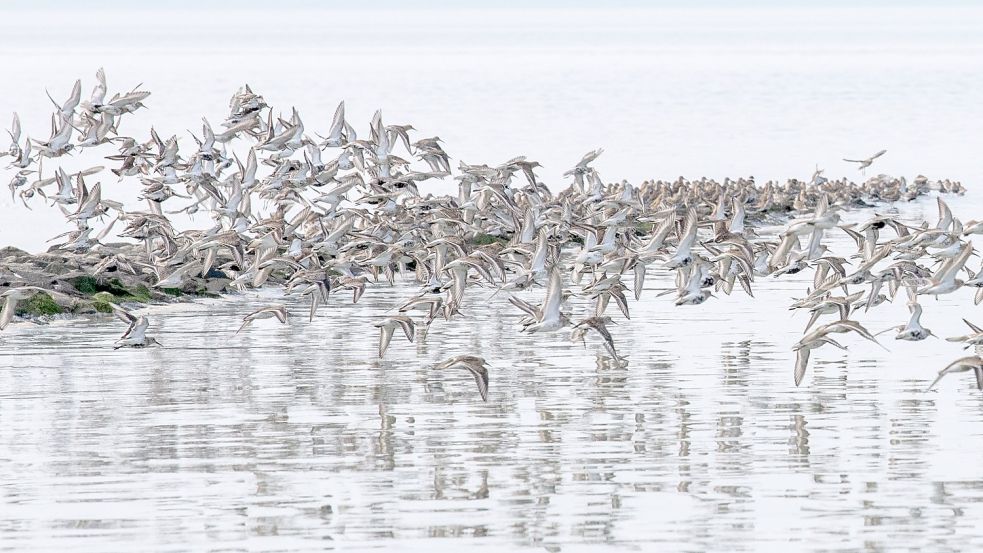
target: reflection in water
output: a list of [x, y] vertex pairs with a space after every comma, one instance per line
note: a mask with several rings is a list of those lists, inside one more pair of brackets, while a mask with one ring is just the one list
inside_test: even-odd
[[[703, 550], [723, 543], [744, 551], [785, 548], [966, 550], [983, 546], [983, 533], [975, 527], [983, 500], [983, 481], [974, 461], [982, 454], [983, 398], [968, 380], [946, 382], [937, 393], [922, 392], [949, 350], [945, 344], [890, 343], [890, 354], [858, 339], [847, 352], [819, 351], [802, 388], [792, 386], [792, 344], [800, 337], [803, 319], [788, 321], [787, 299], [807, 287], [809, 276], [755, 283], [759, 298], [725, 297], [698, 308], [676, 308], [649, 292], [670, 285], [670, 275], [652, 277], [643, 301], [632, 304], [632, 319], [614, 327], [616, 346], [630, 358], [627, 364], [610, 364], [596, 344], [573, 348], [565, 335], [524, 335], [515, 330], [518, 315], [507, 302], [482, 301], [492, 290], [474, 289], [464, 319], [435, 322], [426, 339], [414, 344], [395, 342], [384, 360], [377, 360], [374, 321], [413, 289], [412, 283], [372, 287], [355, 309], [339, 297], [311, 323], [257, 324], [234, 337], [242, 315], [271, 301], [270, 292], [162, 308], [151, 320], [165, 348], [113, 351], [110, 346], [123, 329], [112, 320], [56, 322], [47, 326], [16, 325], [0, 335], [0, 550], [124, 550], [135, 541], [158, 544], [160, 550], [221, 542], [231, 549], [264, 548], [267, 538], [284, 550], [370, 549], [397, 538], [405, 547], [458, 550], [463, 543], [561, 552], [573, 545], [634, 547], [657, 542], [668, 548]], [[436, 374], [431, 366], [452, 354], [484, 355], [492, 365], [489, 402], [475, 401], [473, 381], [464, 375]], [[932, 327], [943, 336], [958, 333], [966, 304], [956, 295], [931, 302]], [[907, 316], [903, 301], [874, 310], [863, 319], [871, 330], [886, 328]]]

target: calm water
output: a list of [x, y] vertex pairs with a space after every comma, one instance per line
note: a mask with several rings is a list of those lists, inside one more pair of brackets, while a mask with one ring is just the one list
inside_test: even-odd
[[[290, 326], [263, 321], [234, 337], [242, 315], [279, 298], [274, 291], [154, 309], [152, 331], [166, 348], [112, 351], [111, 344], [125, 328], [117, 321], [63, 321], [46, 326], [16, 325], [0, 335], [0, 550], [131, 551], [135, 541], [155, 550], [357, 550], [393, 548], [458, 551], [464, 545], [497, 550], [592, 550], [599, 544], [635, 551], [659, 543], [674, 549], [818, 550], [965, 550], [983, 547], [983, 478], [975, 461], [983, 456], [983, 397], [965, 375], [943, 380], [938, 392], [922, 392], [937, 370], [963, 353], [946, 342], [898, 343], [885, 336], [890, 354], [854, 336], [845, 339], [850, 351], [817, 349], [803, 388], [792, 386], [793, 344], [806, 318], [790, 318], [786, 305], [808, 285], [805, 279], [758, 279], [755, 301], [738, 294], [689, 309], [654, 295], [671, 281], [661, 274], [615, 329], [617, 347], [631, 359], [627, 367], [612, 367], [599, 358], [600, 344], [573, 347], [563, 334], [528, 336], [517, 333], [518, 311], [502, 299], [485, 303], [491, 289], [468, 290], [465, 319], [435, 322], [424, 342], [411, 345], [396, 337], [384, 360], [376, 360], [375, 320], [416, 288], [410, 282], [372, 287], [354, 308], [339, 294], [309, 325], [304, 304], [292, 303]], [[943, 337], [963, 332], [957, 316], [974, 316], [969, 291], [926, 302], [925, 324]], [[440, 374], [430, 367], [450, 355], [482, 354], [492, 365], [489, 402], [481, 403], [466, 372]], [[874, 332], [905, 321], [908, 312], [900, 300], [862, 318]], [[930, 200], [904, 207], [912, 215], [935, 209]]]
[[[983, 470], [983, 398], [966, 375], [948, 377], [933, 394], [922, 392], [938, 370], [963, 353], [958, 345], [932, 340], [909, 345], [883, 337], [890, 354], [852, 335], [843, 340], [850, 350], [817, 349], [802, 389], [792, 385], [793, 351], [807, 318], [785, 309], [808, 286], [808, 277], [757, 280], [754, 301], [739, 293], [690, 309], [654, 295], [671, 281], [660, 273], [614, 332], [618, 350], [631, 359], [627, 368], [606, 365], [595, 341], [585, 350], [566, 341], [566, 333], [528, 337], [517, 332], [518, 311], [488, 290], [468, 290], [464, 319], [435, 322], [425, 342], [410, 345], [396, 336], [384, 360], [377, 360], [374, 320], [413, 292], [413, 283], [372, 287], [356, 307], [338, 294], [309, 325], [305, 305], [290, 303], [293, 319], [286, 327], [264, 320], [234, 337], [244, 313], [282, 298], [270, 292], [154, 309], [152, 331], [165, 349], [112, 351], [124, 325], [110, 319], [15, 325], [0, 334], [0, 551], [391, 550], [595, 551], [602, 545], [621, 550], [883, 550], [971, 550], [983, 548]], [[246, 80], [284, 111], [296, 104], [310, 129], [323, 131], [341, 98], [361, 132], [376, 108], [383, 107], [387, 123], [413, 123], [424, 136], [441, 135], [455, 161], [498, 163], [520, 153], [541, 161], [550, 185], [589, 148], [607, 148], [597, 165], [606, 179], [711, 175], [808, 176], [817, 162], [832, 176], [858, 174], [839, 158], [889, 150], [873, 169], [897, 174], [960, 178], [974, 191], [950, 202], [958, 217], [982, 218], [979, 122], [983, 117], [983, 29], [979, 9], [597, 12], [402, 13], [380, 22], [364, 14], [282, 13], [282, 25], [257, 17], [102, 14], [105, 36], [77, 23], [81, 14], [0, 13], [0, 112], [19, 110], [28, 135], [43, 137], [50, 108], [42, 89], [62, 98], [78, 76], [88, 94], [96, 68], [106, 66], [111, 90], [143, 83], [152, 91], [151, 110], [124, 122], [120, 131], [182, 133], [204, 115], [220, 121], [232, 91]], [[37, 250], [67, 226], [56, 209], [15, 210], [0, 193], [0, 242]], [[983, 321], [968, 292], [925, 301], [925, 325], [943, 337], [964, 333], [959, 317]], [[439, 374], [430, 367], [450, 355], [484, 355], [492, 364], [489, 402], [478, 402], [473, 380], [464, 372]], [[908, 319], [901, 300], [861, 318], [875, 332]], [[934, 199], [902, 207], [907, 218], [934, 217]], [[133, 197], [132, 184], [103, 183], [106, 197]], [[841, 255], [854, 251], [839, 233], [829, 243]], [[67, 170], [89, 160], [64, 159]]]

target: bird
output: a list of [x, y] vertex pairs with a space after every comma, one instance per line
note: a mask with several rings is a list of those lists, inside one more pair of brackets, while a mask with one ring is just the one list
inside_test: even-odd
[[859, 160], [843, 158], [845, 159], [843, 160], [851, 163], [858, 163], [858, 169], [863, 173], [867, 167], [871, 166], [874, 161], [875, 160], [885, 154], [888, 151], [882, 149], [868, 158]]
[[146, 333], [149, 327], [149, 320], [145, 315], [137, 316], [130, 312], [115, 304], [111, 304], [113, 312], [118, 318], [129, 325], [126, 331], [114, 345], [114, 350], [120, 349], [124, 347], [142, 348], [152, 346], [163, 346], [155, 338], [146, 336]]
[[[517, 332], [534, 334], [539, 341], [567, 339], [555, 332], [570, 327], [569, 339], [583, 342], [590, 332], [600, 337], [606, 354], [620, 364], [606, 309], [613, 302], [628, 322], [637, 302], [663, 302], [690, 310], [714, 310], [708, 299], [731, 294], [737, 283], [750, 302], [775, 288], [758, 289], [760, 280], [811, 281], [805, 295], [791, 305], [811, 313], [803, 335], [794, 341], [796, 386], [802, 382], [812, 351], [823, 346], [845, 347], [834, 340], [835, 334], [854, 333], [883, 347], [860, 319], [892, 301], [903, 285], [908, 293], [909, 323], [895, 327], [897, 340], [919, 341], [933, 334], [921, 324], [923, 295], [963, 294], [963, 288], [976, 288], [976, 302], [983, 301], [983, 278], [965, 265], [976, 252], [968, 238], [983, 231], [983, 224], [970, 220], [964, 225], [942, 197], [965, 190], [958, 181], [878, 175], [859, 182], [824, 177], [818, 165], [811, 178], [755, 182], [754, 178], [610, 180], [596, 167], [604, 148], [587, 151], [565, 175], [566, 187], [548, 186], [536, 169], [543, 166], [524, 154], [481, 163], [451, 162], [450, 147], [436, 135], [423, 134], [406, 122], [384, 124], [381, 109], [360, 129], [340, 100], [325, 134], [316, 132], [300, 107], [270, 105], [259, 91], [246, 83], [232, 92], [224, 120], [204, 119], [188, 135], [162, 134], [160, 125], [138, 133], [121, 131], [151, 96], [142, 86], [113, 90], [100, 67], [88, 98], [82, 99], [83, 80], [76, 81], [66, 101], [52, 101], [51, 125], [45, 141], [31, 140], [16, 112], [7, 131], [11, 194], [28, 210], [40, 204], [63, 213], [66, 227], [52, 241], [60, 272], [34, 280], [2, 277], [0, 283], [33, 282], [38, 290], [78, 274], [144, 288], [147, 296], [161, 301], [182, 294], [224, 294], [265, 287], [310, 301], [309, 319], [298, 324], [298, 338], [322, 306], [337, 302], [340, 314], [383, 304], [378, 353], [382, 359], [398, 327], [411, 343], [426, 340], [428, 331], [459, 332], [455, 319], [504, 297], [521, 311]], [[889, 202], [910, 200], [930, 193], [937, 196], [938, 220], [913, 222], [890, 211]], [[116, 314], [130, 326], [120, 345], [141, 347], [158, 343], [147, 336], [147, 315]], [[58, 165], [65, 154], [103, 155], [106, 163], [74, 173]], [[7, 285], [0, 329], [10, 324], [17, 301], [37, 290]], [[287, 323], [287, 307], [275, 304], [247, 314], [236, 334], [257, 319], [274, 318]], [[135, 202], [113, 197], [113, 180], [137, 191]], [[844, 234], [857, 245], [856, 252], [832, 252]], [[456, 183], [456, 192], [444, 194], [429, 186], [444, 179]], [[848, 222], [846, 212], [876, 202], [878, 206]], [[34, 276], [38, 266], [17, 266], [0, 270]], [[885, 151], [857, 162], [862, 174]], [[647, 279], [661, 290], [642, 299]], [[977, 341], [972, 335], [958, 339], [969, 347]], [[391, 286], [400, 297], [375, 292]], [[497, 291], [487, 296], [474, 290], [488, 287]], [[79, 289], [74, 299], [93, 302]]]
[[593, 330], [602, 338], [604, 347], [610, 356], [615, 360], [620, 360], [615, 348], [613, 338], [606, 326], [608, 324], [618, 324], [608, 316], [592, 316], [584, 319], [573, 326], [573, 331], [571, 336], [571, 340], [575, 341], [579, 340], [583, 342], [584, 335], [590, 330]]
[[971, 243], [967, 243], [961, 247], [958, 255], [946, 261], [942, 265], [932, 276], [925, 285], [917, 290], [917, 294], [939, 295], [952, 293], [963, 285], [963, 281], [957, 278], [958, 273], [962, 270], [973, 251], [973, 247]]
[[264, 307], [252, 312], [244, 317], [242, 325], [238, 329], [235, 334], [240, 332], [255, 320], [266, 319], [275, 317], [283, 324], [287, 324], [288, 318], [288, 313], [286, 307], [281, 304]]
[[523, 323], [523, 331], [532, 333], [541, 332], [553, 332], [562, 328], [570, 322], [567, 315], [561, 312], [561, 305], [563, 297], [562, 281], [559, 272], [555, 266], [549, 271], [549, 281], [544, 302], [540, 308], [532, 308], [514, 296], [509, 296], [512, 303], [527, 311], [529, 315]]
[[794, 371], [794, 383], [798, 387], [804, 378], [810, 357], [811, 351], [827, 344], [832, 345], [845, 351], [847, 348], [831, 338], [827, 336], [825, 332], [819, 333], [814, 332], [804, 337], [791, 348], [796, 352], [796, 361]]
[[976, 379], [977, 388], [983, 392], [983, 359], [978, 355], [974, 355], [961, 358], [954, 361], [942, 369], [926, 390], [931, 391], [940, 380], [946, 375], [964, 372], [973, 371]]
[[970, 329], [972, 333], [962, 336], [945, 338], [948, 342], [960, 342], [966, 344], [965, 349], [967, 349], [971, 346], [978, 346], [983, 345], [983, 328], [976, 325], [964, 318], [963, 321]]
[[449, 369], [463, 369], [468, 371], [472, 375], [476, 382], [479, 394], [482, 400], [487, 402], [488, 398], [489, 376], [487, 364], [484, 358], [470, 355], [459, 355], [447, 359], [434, 366], [434, 369], [440, 370]]
[[380, 329], [380, 335], [378, 351], [379, 358], [382, 358], [387, 350], [396, 328], [401, 328], [407, 339], [410, 343], [414, 342], [415, 336], [415, 325], [411, 317], [400, 315], [385, 317], [385, 318], [378, 322], [374, 323], [374, 326]]
[[881, 332], [897, 331], [896, 340], [913, 341], [920, 341], [930, 336], [934, 336], [931, 330], [921, 325], [920, 320], [922, 313], [922, 307], [917, 301], [913, 301], [908, 304], [911, 314], [910, 318], [907, 324], [889, 328]]

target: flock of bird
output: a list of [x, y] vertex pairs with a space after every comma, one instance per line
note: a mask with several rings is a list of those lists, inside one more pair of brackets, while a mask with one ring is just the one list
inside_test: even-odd
[[[452, 177], [451, 163], [439, 137], [411, 138], [412, 125], [387, 125], [376, 111], [366, 135], [358, 135], [340, 103], [325, 136], [310, 131], [296, 108], [284, 117], [247, 85], [232, 95], [227, 118], [215, 128], [205, 118], [191, 148], [179, 149], [179, 136], [163, 138], [152, 128], [145, 140], [119, 134], [120, 121], [143, 107], [150, 93], [137, 88], [110, 96], [105, 73], [99, 69], [91, 96], [83, 101], [81, 80], [76, 82], [67, 100], [54, 103], [49, 139], [42, 141], [24, 136], [16, 113], [9, 131], [10, 192], [27, 207], [40, 200], [58, 206], [72, 228], [55, 247], [97, 277], [112, 274], [146, 278], [157, 288], [181, 288], [209, 282], [209, 289], [233, 292], [275, 284], [307, 298], [311, 322], [331, 298], [344, 294], [356, 305], [366, 288], [412, 276], [421, 288], [378, 321], [378, 356], [383, 357], [397, 331], [408, 341], [424, 340], [432, 324], [460, 316], [480, 286], [515, 305], [521, 333], [554, 333], [566, 329], [575, 343], [594, 338], [615, 363], [625, 362], [608, 327], [615, 322], [608, 313], [612, 301], [623, 318], [630, 319], [630, 299], [641, 300], [647, 275], [657, 271], [675, 274], [674, 303], [678, 306], [700, 305], [720, 294], [753, 294], [755, 280], [814, 271], [813, 286], [790, 308], [811, 313], [805, 333], [795, 345], [794, 384], [802, 383], [812, 351], [827, 345], [846, 349], [832, 336], [850, 333], [880, 343], [855, 317], [895, 298], [903, 287], [911, 319], [890, 329], [898, 340], [919, 341], [935, 335], [921, 324], [921, 299], [975, 286], [977, 304], [983, 299], [983, 271], [975, 273], [966, 265], [974, 250], [968, 236], [983, 233], [983, 222], [960, 223], [940, 197], [938, 221], [913, 224], [879, 214], [860, 224], [841, 224], [840, 211], [874, 202], [910, 200], [929, 191], [963, 193], [959, 182], [877, 176], [860, 183], [826, 179], [818, 168], [809, 181], [755, 183], [753, 178], [604, 183], [592, 164], [603, 150], [590, 151], [564, 175], [571, 182], [555, 193], [536, 176], [539, 163], [520, 156], [496, 165], [458, 163], [456, 196], [426, 193], [427, 181]], [[116, 150], [103, 156], [115, 179], [140, 188], [141, 211], [104, 197], [102, 165], [69, 174], [59, 166], [59, 158], [95, 148]], [[150, 319], [114, 304], [113, 311], [129, 327], [115, 348], [160, 345], [148, 332]], [[488, 398], [489, 364], [479, 356], [452, 356], [435, 368], [467, 370], [474, 378], [483, 401]], [[11, 322], [17, 303], [41, 292], [64, 297], [57, 286], [15, 286], [4, 291], [0, 331]], [[858, 247], [850, 257], [836, 257], [823, 242], [834, 231], [848, 234]], [[976, 355], [956, 360], [938, 375], [972, 370], [983, 390], [983, 359]], [[261, 318], [289, 322], [285, 305], [270, 305], [246, 316], [238, 332]], [[198, 214], [210, 220], [206, 228], [179, 230], [170, 216]], [[967, 321], [972, 333], [953, 339], [971, 346], [983, 344], [983, 330]], [[755, 230], [776, 219], [786, 224], [776, 237]], [[128, 243], [103, 242], [117, 224]], [[540, 304], [516, 291], [544, 289]], [[885, 152], [855, 162], [863, 172]]]

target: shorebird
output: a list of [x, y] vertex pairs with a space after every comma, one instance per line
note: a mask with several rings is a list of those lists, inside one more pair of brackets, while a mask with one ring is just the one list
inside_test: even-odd
[[848, 349], [829, 337], [828, 334], [854, 332], [884, 348], [864, 327], [855, 321], [847, 320], [839, 320], [820, 327], [800, 339], [792, 348], [797, 354], [794, 376], [795, 385], [799, 386], [806, 372], [811, 350], [829, 344], [844, 350]]
[[488, 396], [489, 378], [487, 363], [482, 357], [467, 355], [459, 355], [448, 359], [434, 366], [434, 369], [440, 370], [449, 369], [463, 369], [468, 371], [472, 375], [475, 380], [480, 396], [483, 401], [487, 401]]
[[852, 163], [858, 163], [858, 169], [863, 173], [865, 173], [865, 169], [870, 166], [876, 159], [885, 154], [888, 150], [881, 150], [868, 158], [860, 160], [849, 159], [845, 158], [842, 160]]
[[397, 315], [387, 317], [373, 325], [380, 329], [380, 335], [378, 351], [379, 357], [382, 358], [387, 350], [396, 328], [401, 328], [407, 339], [411, 344], [415, 339], [415, 325], [413, 321], [410, 317], [401, 315]]
[[978, 355], [974, 355], [955, 360], [939, 372], [937, 376], [925, 391], [930, 391], [945, 375], [964, 372], [973, 371], [976, 379], [977, 388], [983, 392], [983, 359]]
[[972, 346], [979, 346], [983, 345], [983, 329], [967, 320], [963, 318], [963, 322], [969, 327], [972, 332], [969, 334], [962, 336], [945, 338], [948, 342], [958, 342], [966, 344], [965, 349], [967, 349]]
[[920, 341], [930, 336], [935, 336], [930, 329], [923, 327], [920, 322], [920, 318], [922, 314], [922, 306], [916, 301], [916, 297], [912, 289], [909, 286], [909, 300], [908, 304], [911, 314], [910, 318], [907, 324], [897, 326], [886, 329], [879, 334], [891, 331], [897, 331], [896, 340], [913, 341]]
[[675, 253], [664, 263], [664, 267], [668, 269], [675, 269], [689, 265], [693, 261], [692, 249], [697, 239], [698, 216], [695, 209], [690, 208], [687, 213], [682, 233], [678, 244]]
[[573, 326], [573, 330], [571, 336], [571, 340], [584, 342], [584, 337], [589, 330], [593, 330], [602, 338], [604, 347], [610, 356], [616, 361], [621, 359], [616, 352], [612, 335], [605, 325], [610, 324], [617, 324], [608, 316], [596, 316], [586, 318]]
[[[972, 221], [962, 224], [940, 195], [964, 191], [960, 182], [878, 175], [858, 183], [824, 178], [818, 167], [812, 178], [758, 183], [752, 178], [606, 181], [593, 165], [604, 150], [589, 151], [566, 175], [574, 182], [561, 190], [548, 188], [535, 171], [541, 164], [521, 155], [493, 164], [457, 162], [454, 172], [440, 137], [418, 137], [412, 124], [385, 125], [378, 110], [360, 137], [340, 102], [324, 136], [309, 129], [298, 108], [275, 108], [247, 84], [231, 95], [226, 119], [214, 125], [204, 118], [189, 140], [150, 128], [148, 136], [124, 136], [119, 129], [151, 94], [144, 90], [109, 91], [105, 71], [99, 69], [91, 96], [83, 101], [78, 82], [65, 102], [55, 102], [50, 135], [45, 143], [25, 137], [16, 113], [10, 127], [11, 191], [29, 209], [33, 201], [61, 210], [69, 227], [51, 253], [59, 257], [57, 274], [42, 276], [42, 287], [69, 273], [142, 284], [157, 298], [160, 287], [214, 293], [272, 286], [310, 297], [310, 322], [335, 289], [351, 291], [352, 305], [369, 289], [411, 280], [421, 296], [391, 300], [399, 314], [379, 321], [381, 358], [398, 326], [412, 343], [416, 328], [410, 313], [423, 312], [420, 340], [439, 315], [451, 322], [467, 299], [476, 309], [501, 297], [473, 299], [476, 286], [546, 295], [540, 306], [513, 295], [507, 299], [523, 311], [522, 331], [550, 333], [568, 326], [573, 312], [579, 313], [570, 338], [582, 340], [593, 329], [612, 358], [617, 358], [605, 311], [611, 301], [629, 318], [626, 276], [631, 273], [634, 301], [640, 301], [648, 273], [676, 279], [666, 292], [677, 305], [698, 306], [717, 293], [730, 295], [736, 283], [751, 297], [756, 277], [812, 276], [810, 289], [792, 307], [810, 310], [811, 320], [797, 345], [796, 384], [801, 382], [812, 349], [834, 342], [832, 335], [852, 331], [880, 345], [859, 321], [850, 320], [893, 300], [901, 286], [928, 295], [956, 293], [963, 287], [976, 287], [976, 301], [983, 301], [983, 277], [965, 268], [973, 249], [964, 237], [983, 232], [983, 225]], [[111, 178], [139, 188], [140, 203], [132, 205], [109, 198], [101, 166], [73, 174], [50, 160], [68, 153], [92, 154], [110, 148]], [[938, 221], [904, 222], [889, 212], [886, 203], [911, 199], [938, 190]], [[932, 334], [920, 324], [922, 306], [910, 296], [911, 318], [895, 339], [916, 341]], [[873, 201], [885, 202], [862, 224], [843, 224], [840, 214]], [[842, 231], [857, 243], [856, 254], [841, 258], [830, 250], [830, 236]], [[438, 195], [423, 183], [453, 176], [456, 194]], [[132, 345], [146, 344], [146, 321], [130, 316]], [[258, 318], [288, 318], [276, 305], [247, 315], [240, 330]], [[0, 327], [9, 324], [18, 292], [11, 292]], [[857, 162], [862, 172], [885, 152]], [[107, 238], [117, 225], [125, 244]], [[814, 328], [821, 315], [832, 315], [830, 323]], [[2, 277], [0, 284], [27, 280]], [[31, 278], [37, 267], [22, 267]]]
[[145, 336], [149, 326], [149, 320], [145, 315], [137, 316], [127, 311], [121, 307], [115, 304], [111, 304], [114, 314], [122, 321], [128, 324], [128, 328], [121, 338], [114, 343], [114, 350], [126, 347], [142, 348], [152, 346], [163, 346], [155, 338]]
[[539, 332], [552, 332], [564, 327], [570, 322], [567, 315], [561, 312], [561, 307], [563, 296], [562, 282], [559, 271], [555, 267], [550, 270], [549, 281], [544, 302], [541, 307], [535, 308], [514, 296], [510, 296], [510, 300], [513, 304], [527, 312], [529, 316], [523, 322], [523, 331], [532, 333]]
[[288, 320], [288, 313], [286, 308], [283, 304], [279, 304], [261, 308], [245, 316], [244, 321], [235, 334], [240, 332], [255, 320], [266, 319], [276, 317], [282, 324], [286, 324]]
[[845, 351], [847, 348], [826, 335], [825, 333], [821, 334], [817, 334], [813, 333], [805, 337], [793, 346], [792, 350], [796, 352], [796, 361], [794, 371], [794, 382], [796, 386], [800, 385], [805, 375], [810, 357], [811, 350], [816, 349], [824, 345], [829, 344]]
[[958, 255], [946, 261], [931, 277], [926, 285], [916, 291], [919, 294], [940, 295], [953, 292], [963, 285], [963, 280], [956, 278], [960, 270], [962, 270], [973, 251], [973, 247], [971, 243], [966, 243], [961, 249]]

